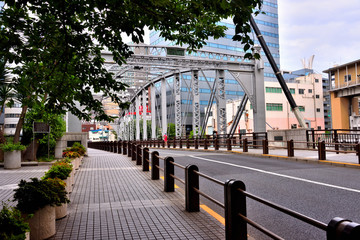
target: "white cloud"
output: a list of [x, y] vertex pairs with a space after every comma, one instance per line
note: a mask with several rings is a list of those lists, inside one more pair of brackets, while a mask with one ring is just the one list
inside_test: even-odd
[[358, 0], [346, 0], [342, 1], [334, 0], [305, 0], [301, 1], [297, 0], [278, 0], [279, 12], [279, 29], [280, 39], [281, 69], [294, 70], [302, 68], [300, 59], [307, 58], [314, 54], [315, 56], [313, 68], [319, 72], [332, 67], [335, 63], [340, 64], [360, 59], [360, 9]]

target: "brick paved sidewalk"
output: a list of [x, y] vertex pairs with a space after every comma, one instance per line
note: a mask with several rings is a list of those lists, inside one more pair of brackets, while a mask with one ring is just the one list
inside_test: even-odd
[[128, 157], [118, 154], [89, 149], [89, 157], [84, 159], [84, 163], [75, 176], [75, 185], [70, 197], [71, 203], [69, 204], [67, 217], [57, 221], [57, 234], [51, 239], [225, 239], [224, 226], [205, 212], [189, 213], [185, 211], [184, 197], [180, 192], [167, 193], [163, 192], [163, 180], [150, 180], [150, 173], [141, 171], [140, 167], [135, 165]]

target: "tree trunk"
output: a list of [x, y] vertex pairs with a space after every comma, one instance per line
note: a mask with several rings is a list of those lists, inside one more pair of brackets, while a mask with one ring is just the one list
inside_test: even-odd
[[24, 123], [25, 117], [27, 110], [28, 107], [23, 105], [22, 110], [18, 123], [16, 127], [16, 129], [14, 137], [14, 143], [15, 143], [19, 142], [20, 138], [20, 133], [22, 129]]
[[40, 144], [39, 143], [37, 140], [38, 139], [34, 139], [24, 152], [23, 155], [23, 160], [33, 161], [37, 161], [36, 154]]

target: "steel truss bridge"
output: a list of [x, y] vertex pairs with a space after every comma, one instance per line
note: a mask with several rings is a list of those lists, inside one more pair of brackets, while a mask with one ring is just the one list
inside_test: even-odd
[[[126, 93], [122, 93], [124, 100], [131, 102], [130, 108], [122, 112], [120, 122], [120, 128], [119, 132], [121, 139], [132, 140], [140, 140], [140, 117], [143, 121], [142, 139], [147, 139], [147, 120], [151, 120], [151, 138], [157, 138], [156, 126], [160, 126], [162, 137], [167, 131], [168, 121], [167, 117], [168, 113], [166, 92], [168, 83], [166, 79], [173, 78], [172, 95], [174, 99], [174, 106], [176, 137], [183, 136], [181, 104], [181, 81], [186, 84], [192, 100], [192, 127], [195, 138], [201, 134], [200, 130], [204, 131], [208, 120], [214, 99], [216, 99], [217, 118], [216, 120], [218, 133], [233, 135], [243, 113], [248, 100], [252, 103], [254, 118], [254, 132], [265, 132], [265, 111], [264, 88], [264, 64], [262, 60], [249, 60], [240, 55], [213, 52], [204, 50], [199, 50], [189, 53], [186, 48], [166, 46], [130, 45], [131, 50], [135, 53], [121, 67], [113, 61], [111, 53], [104, 52], [103, 56], [108, 71], [113, 72], [118, 80], [130, 85]], [[245, 92], [229, 131], [227, 133], [225, 71], [229, 72], [240, 85]], [[200, 104], [199, 79], [200, 75], [204, 78], [211, 91], [210, 97], [204, 118], [201, 125], [200, 116]], [[156, 105], [156, 88], [160, 83], [160, 104]], [[214, 81], [210, 83], [206, 77], [205, 72], [212, 72], [215, 77]], [[183, 73], [190, 73], [191, 79], [189, 86], [183, 78]], [[260, 54], [260, 47], [256, 46], [254, 50]], [[147, 119], [147, 112], [151, 112], [151, 119]], [[144, 111], [140, 115], [140, 109]], [[135, 112], [135, 122], [133, 120]]]

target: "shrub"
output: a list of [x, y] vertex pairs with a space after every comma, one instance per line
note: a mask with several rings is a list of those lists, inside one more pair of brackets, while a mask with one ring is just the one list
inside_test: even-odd
[[72, 170], [72, 165], [66, 162], [59, 161], [59, 162], [54, 163], [50, 169], [46, 172], [43, 178], [43, 179], [52, 178], [58, 178], [62, 180], [64, 180], [68, 178], [69, 177]]
[[80, 157], [80, 154], [76, 152], [72, 151], [65, 151], [67, 152], [63, 152], [62, 157], [67, 158], [71, 158], [71, 159]]
[[0, 212], [0, 239], [8, 240], [13, 239], [25, 239], [25, 233], [29, 231], [30, 230], [29, 225], [29, 224], [25, 222], [21, 215], [21, 212], [17, 209], [13, 207], [8, 207], [7, 203], [2, 202], [2, 208]]
[[31, 214], [47, 205], [55, 206], [56, 205], [60, 206], [61, 204], [69, 202], [65, 188], [65, 183], [58, 178], [52, 179], [46, 179], [40, 180], [37, 178], [31, 178], [31, 181], [28, 182], [24, 180], [21, 180], [18, 188], [14, 190], [15, 192], [14, 197], [14, 201], [17, 201], [17, 207], [20, 211], [24, 213]]
[[20, 142], [16, 143], [11, 142], [13, 141], [8, 141], [8, 142], [1, 144], [0, 145], [0, 149], [1, 149], [5, 152], [9, 152], [19, 150], [21, 151], [26, 149], [26, 146], [22, 145], [21, 144]]
[[84, 146], [78, 142], [75, 142], [71, 148], [70, 150], [78, 153], [82, 156], [85, 155], [86, 150]]

